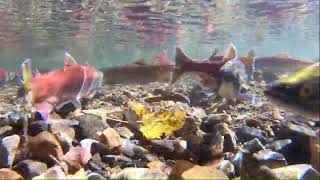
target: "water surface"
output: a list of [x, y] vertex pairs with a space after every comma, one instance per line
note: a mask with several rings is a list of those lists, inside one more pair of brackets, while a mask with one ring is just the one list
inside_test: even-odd
[[207, 58], [214, 48], [219, 48], [222, 53], [229, 43], [233, 42], [242, 56], [252, 49], [255, 49], [258, 56], [267, 56], [281, 54], [288, 54], [292, 56], [312, 60], [319, 59], [319, 0], [313, 0], [227, 0], [223, 1], [193, 0], [104, 0], [0, 0], [0, 67], [15, 68], [24, 58], [31, 58], [35, 66], [42, 68], [54, 68], [61, 67], [65, 50], [70, 53], [81, 62], [88, 62], [96, 66], [101, 67], [130, 63], [140, 58], [151, 59], [164, 50], [173, 58], [175, 47], [179, 46], [190, 56], [200, 58]]

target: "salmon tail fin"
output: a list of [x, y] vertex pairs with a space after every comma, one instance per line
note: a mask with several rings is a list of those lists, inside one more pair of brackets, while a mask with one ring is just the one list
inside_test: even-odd
[[26, 93], [31, 89], [31, 85], [32, 71], [32, 64], [30, 59], [26, 59], [22, 64], [22, 70], [23, 82], [24, 92]]
[[187, 62], [191, 62], [192, 60], [184, 54], [182, 50], [180, 48], [176, 48], [175, 63], [175, 68], [172, 75], [171, 81], [170, 83], [172, 84], [178, 80], [180, 76], [184, 73], [185, 69], [185, 63]]

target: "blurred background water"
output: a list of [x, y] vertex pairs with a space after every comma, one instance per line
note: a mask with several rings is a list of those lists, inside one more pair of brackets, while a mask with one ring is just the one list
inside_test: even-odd
[[312, 60], [319, 60], [319, 0], [183, 0], [50, 0], [0, 0], [0, 67], [14, 69], [26, 58], [31, 58], [36, 67], [43, 68], [57, 68], [62, 67], [64, 51], [68, 51], [80, 62], [88, 62], [93, 65], [101, 67], [130, 63], [141, 58], [152, 60], [157, 55], [166, 50], [173, 61], [176, 46], [180, 46], [190, 57], [206, 58], [211, 54], [214, 48], [219, 48], [222, 53], [229, 43], [233, 42], [242, 56], [252, 49], [256, 49], [257, 56], [268, 56], [280, 54], [287, 54], [291, 56]]

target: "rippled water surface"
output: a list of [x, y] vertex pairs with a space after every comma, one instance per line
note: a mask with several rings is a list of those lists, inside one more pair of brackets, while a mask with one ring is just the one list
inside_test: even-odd
[[141, 58], [150, 59], [166, 50], [171, 57], [173, 57], [175, 47], [179, 46], [190, 56], [200, 58], [207, 58], [214, 48], [219, 48], [222, 52], [230, 42], [234, 43], [238, 49], [240, 54], [245, 55], [250, 49], [255, 49], [258, 56], [265, 56], [283, 54], [313, 60], [319, 59], [319, 0], [313, 0], [226, 0], [222, 1], [198, 0], [150, 0], [17, 0], [0, 0], [0, 67], [15, 68], [24, 58], [31, 58], [36, 67], [50, 68], [61, 67], [64, 52], [69, 51], [79, 62], [86, 62], [101, 67], [129, 63]]

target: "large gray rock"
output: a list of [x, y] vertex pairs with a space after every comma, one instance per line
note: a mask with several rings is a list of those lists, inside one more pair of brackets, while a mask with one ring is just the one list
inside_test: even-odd
[[2, 139], [0, 143], [0, 167], [11, 167], [15, 158], [18, 148], [20, 141], [20, 137], [17, 135], [11, 135], [13, 136], [8, 136]]
[[15, 165], [13, 169], [20, 174], [26, 179], [31, 179], [36, 176], [38, 176], [43, 173], [47, 170], [47, 165], [44, 163], [38, 161], [30, 160], [23, 160], [25, 161], [20, 161], [19, 163]]

